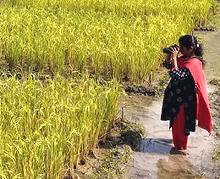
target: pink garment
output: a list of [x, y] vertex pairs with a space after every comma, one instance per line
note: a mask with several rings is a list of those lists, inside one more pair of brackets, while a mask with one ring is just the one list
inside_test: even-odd
[[198, 59], [194, 57], [192, 58], [187, 60], [183, 58], [178, 59], [178, 67], [181, 68], [185, 67], [186, 68], [190, 71], [195, 83], [197, 92], [197, 114], [198, 126], [206, 130], [210, 133], [212, 132], [212, 119], [211, 114], [208, 97], [207, 91], [206, 80], [205, 75], [203, 69], [202, 62]]

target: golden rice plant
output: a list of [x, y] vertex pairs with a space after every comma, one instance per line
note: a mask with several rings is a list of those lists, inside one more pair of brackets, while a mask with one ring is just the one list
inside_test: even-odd
[[39, 7], [44, 8], [50, 7], [57, 8], [61, 8], [73, 11], [79, 11], [84, 12], [93, 11], [97, 11], [109, 13], [115, 13], [119, 15], [138, 16], [154, 14], [155, 15], [166, 12], [166, 14], [182, 14], [193, 17], [198, 18], [203, 18], [208, 15], [209, 8], [217, 1], [213, 0], [176, 0], [172, 1], [166, 0], [116, 0], [109, 2], [109, 0], [7, 0], [5, 1], [14, 6], [21, 6], [30, 8], [34, 7], [39, 8]]
[[77, 164], [79, 159], [85, 157], [89, 150], [93, 150], [100, 136], [104, 136], [107, 132], [113, 120], [115, 119], [118, 106], [118, 98], [120, 93], [120, 89], [118, 85], [114, 80], [103, 85], [98, 85], [94, 80], [83, 77], [82, 79], [68, 80], [58, 77], [53, 80], [49, 80], [43, 83], [30, 77], [17, 81], [15, 77], [9, 78], [0, 77], [0, 95], [1, 99], [0, 112], [0, 178], [4, 179], [13, 178], [61, 178], [64, 173], [64, 169], [68, 167], [72, 170]]
[[[18, 65], [22, 67], [27, 66], [30, 68], [44, 68], [48, 66], [55, 71], [65, 70], [66, 65], [70, 65], [73, 69], [84, 73], [88, 65], [93, 70], [96, 75], [106, 75], [110, 74], [111, 77], [116, 77], [119, 79], [126, 75], [133, 81], [143, 80], [149, 72], [155, 69], [155, 67], [159, 62], [160, 50], [164, 45], [175, 41], [177, 36], [190, 31], [192, 26], [192, 22], [186, 24], [186, 20], [180, 16], [169, 16], [170, 20], [168, 22], [166, 14], [162, 14], [157, 16], [149, 15], [144, 22], [141, 17], [137, 18], [122, 18], [115, 16], [107, 16], [96, 14], [90, 14], [82, 15], [75, 13], [70, 13], [59, 11], [55, 14], [47, 10], [32, 9], [32, 11], [25, 9], [16, 9], [9, 7], [5, 7], [0, 9], [0, 33], [1, 43], [0, 47], [4, 58], [12, 65]], [[174, 17], [179, 23], [173, 23]]]
[[127, 77], [133, 81], [143, 81], [147, 75], [156, 69], [160, 62], [161, 52], [161, 48], [168, 44], [175, 42], [180, 35], [191, 32], [195, 24], [200, 24], [205, 23], [210, 9], [215, 1], [213, 0], [177, 0], [173, 1], [163, 0], [115, 0], [110, 3], [105, 0], [43, 0], [34, 1], [32, 0], [8, 0], [6, 4], [0, 7], [0, 36], [1, 40], [0, 45], [1, 56], [9, 62], [11, 66], [16, 65], [33, 69], [43, 69], [47, 67], [56, 72], [65, 71], [67, 66], [71, 66], [71, 69], [82, 72], [89, 71], [97, 76], [101, 76], [120, 79]]

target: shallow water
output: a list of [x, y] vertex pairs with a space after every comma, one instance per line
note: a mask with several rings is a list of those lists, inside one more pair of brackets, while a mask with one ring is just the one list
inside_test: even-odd
[[[204, 130], [197, 127], [197, 131], [189, 136], [187, 155], [171, 155], [170, 150], [172, 146], [172, 139], [171, 132], [168, 128], [168, 122], [160, 121], [161, 108], [162, 104], [162, 98], [156, 99], [150, 97], [136, 96], [122, 98], [122, 102], [125, 107], [125, 117], [131, 121], [142, 124], [146, 130], [145, 136], [139, 146], [138, 151], [134, 153], [134, 159], [128, 164], [128, 174], [126, 178], [139, 179], [149, 179], [153, 178], [164, 179], [179, 178], [183, 179], [194, 178], [220, 178], [220, 177], [217, 171], [219, 170], [217, 164], [212, 161], [212, 157], [215, 143], [220, 142], [215, 139], [213, 135], [211, 136]], [[220, 32], [204, 33], [199, 34], [205, 39], [205, 48], [207, 64], [205, 70], [208, 82], [209, 81], [220, 77], [220, 54]], [[215, 89], [209, 85], [208, 88], [208, 92], [211, 92]]]
[[128, 170], [128, 174], [127, 178], [174, 178], [177, 176], [181, 176], [181, 178], [191, 178], [199, 174], [203, 174], [209, 177], [213, 175], [212, 156], [212, 152], [214, 148], [214, 139], [211, 135], [210, 137], [207, 132], [198, 128], [196, 132], [191, 134], [189, 140], [189, 147], [187, 156], [179, 155], [169, 155], [172, 145], [172, 139], [171, 132], [168, 128], [168, 122], [160, 121], [162, 99], [153, 100], [152, 98], [140, 96], [135, 96], [123, 100], [125, 107], [125, 117], [131, 121], [138, 123], [143, 124], [146, 130], [146, 135], [140, 144], [138, 148], [138, 152], [135, 152], [133, 160], [129, 163]]

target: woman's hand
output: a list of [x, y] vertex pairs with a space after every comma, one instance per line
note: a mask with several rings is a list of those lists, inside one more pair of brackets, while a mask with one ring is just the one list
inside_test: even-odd
[[170, 48], [172, 49], [171, 58], [171, 59], [173, 66], [174, 69], [178, 69], [177, 60], [179, 52], [179, 48], [177, 47], [172, 47], [174, 48]]
[[179, 48], [177, 47], [172, 47], [174, 48], [170, 48], [172, 49], [172, 54], [171, 52], [172, 59], [177, 59], [178, 57], [179, 52]]

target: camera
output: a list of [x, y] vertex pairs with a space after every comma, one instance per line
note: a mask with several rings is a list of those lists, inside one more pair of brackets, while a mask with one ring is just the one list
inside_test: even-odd
[[172, 53], [172, 48], [179, 48], [179, 46], [175, 44], [168, 47], [164, 48], [163, 49], [163, 53]]

